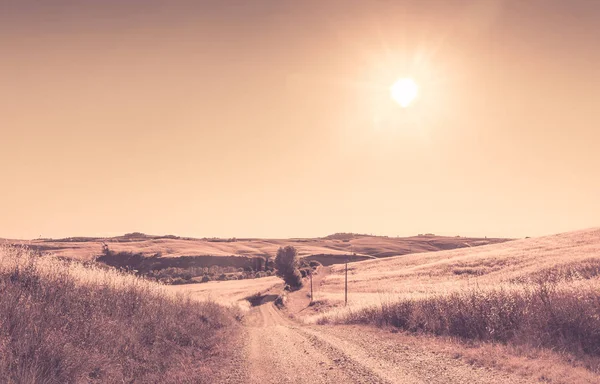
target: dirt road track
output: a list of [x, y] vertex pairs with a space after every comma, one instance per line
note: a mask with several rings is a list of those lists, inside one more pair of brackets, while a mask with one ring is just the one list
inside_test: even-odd
[[283, 316], [273, 304], [272, 297], [266, 297], [262, 304], [252, 309], [247, 318], [244, 337], [245, 345], [242, 354], [244, 377], [232, 378], [230, 382], [261, 383], [441, 383], [480, 383], [491, 384], [532, 382], [503, 372], [474, 367], [458, 359], [421, 348], [404, 345], [391, 332], [368, 327], [350, 326], [309, 326], [299, 324]]

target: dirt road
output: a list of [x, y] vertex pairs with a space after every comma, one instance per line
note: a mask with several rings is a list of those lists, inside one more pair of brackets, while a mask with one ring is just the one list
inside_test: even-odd
[[261, 305], [253, 308], [247, 318], [244, 356], [245, 374], [244, 382], [265, 384], [270, 383], [449, 383], [528, 383], [525, 379], [496, 371], [474, 367], [458, 359], [413, 345], [409, 346], [396, 339], [397, 335], [388, 331], [368, 327], [350, 326], [310, 326], [297, 323], [287, 318], [273, 305], [274, 295], [268, 295], [263, 300]]

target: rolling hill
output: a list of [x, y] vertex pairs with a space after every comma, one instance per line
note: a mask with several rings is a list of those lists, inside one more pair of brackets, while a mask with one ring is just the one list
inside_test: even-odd
[[251, 258], [257, 257], [274, 256], [280, 246], [292, 245], [297, 248], [301, 257], [315, 258], [328, 265], [344, 261], [348, 258], [353, 261], [402, 255], [477, 246], [504, 242], [509, 239], [493, 238], [445, 237], [428, 234], [409, 237], [390, 237], [349, 234], [336, 234], [321, 238], [263, 239], [252, 238], [234, 239], [205, 238], [201, 239], [172, 236], [155, 236], [138, 233], [134, 233], [110, 238], [78, 238], [23, 240], [4, 240], [4, 243], [25, 245], [30, 249], [53, 254], [57, 256], [85, 261], [93, 260], [102, 253], [103, 243], [115, 252], [139, 253], [147, 257], [159, 255], [161, 259], [172, 258], [214, 256], [218, 257], [231, 256]]

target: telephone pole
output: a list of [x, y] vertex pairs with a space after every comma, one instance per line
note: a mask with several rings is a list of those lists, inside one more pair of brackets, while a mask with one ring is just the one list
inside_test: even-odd
[[347, 302], [348, 284], [348, 260], [346, 260], [345, 269], [345, 306], [347, 306]]
[[313, 303], [313, 286], [312, 269], [310, 272], [310, 288], [311, 292], [310, 297], [310, 302]]

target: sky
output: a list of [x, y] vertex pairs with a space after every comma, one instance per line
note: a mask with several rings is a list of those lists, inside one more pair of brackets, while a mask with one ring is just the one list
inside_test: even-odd
[[[18, 1], [0, 0], [0, 238], [22, 238], [118, 235], [132, 231], [200, 237], [312, 237], [344, 232], [397, 236], [431, 233], [446, 235], [522, 237], [548, 234], [600, 226], [600, 48], [600, 2], [593, 0], [561, 0], [315, 1], [268, 0], [260, 1]], [[412, 104], [404, 109], [390, 98], [390, 86], [399, 78], [412, 78], [420, 89]]]

